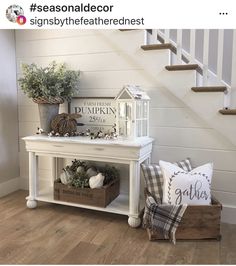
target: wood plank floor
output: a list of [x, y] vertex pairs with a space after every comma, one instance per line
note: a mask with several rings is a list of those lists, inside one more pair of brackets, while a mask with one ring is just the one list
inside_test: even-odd
[[136, 229], [130, 228], [127, 223], [127, 217], [123, 216], [52, 204], [40, 203], [38, 208], [31, 210], [26, 208], [25, 201], [26, 191], [18, 191], [0, 199], [0, 264], [236, 264], [236, 225], [232, 225], [222, 224], [222, 241], [178, 241], [175, 246], [167, 241], [150, 242], [147, 237], [146, 231], [140, 228]]

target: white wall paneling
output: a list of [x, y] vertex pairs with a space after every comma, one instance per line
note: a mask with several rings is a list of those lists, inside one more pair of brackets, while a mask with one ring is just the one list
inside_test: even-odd
[[15, 33], [16, 39], [19, 41], [30, 41], [52, 39], [65, 38], [69, 38], [80, 37], [85, 35], [89, 36], [90, 35], [98, 34], [96, 30], [45, 30], [47, 29], [41, 30], [37, 30], [33, 29], [35, 30], [31, 30], [17, 31]]
[[[150, 109], [150, 126], [153, 127], [159, 127], [157, 126], [166, 127], [188, 128], [209, 128], [209, 126], [200, 119], [197, 115], [192, 112], [188, 108], [182, 107], [154, 107]], [[161, 95], [161, 99], [164, 98]], [[168, 101], [167, 104], [169, 104]]]
[[158, 145], [174, 147], [179, 147], [207, 149], [222, 150], [236, 150], [236, 147], [226, 140], [222, 139], [222, 138], [216, 131], [212, 129], [196, 128], [189, 128], [185, 127], [181, 128], [177, 127], [173, 127], [150, 127], [150, 136], [155, 137]]
[[213, 162], [215, 171], [216, 170], [236, 172], [236, 163], [235, 165], [236, 157], [236, 151], [219, 150], [190, 148], [174, 146], [164, 146], [154, 145], [152, 156], [152, 161], [157, 163], [160, 159], [165, 160], [173, 161], [180, 160], [187, 157], [191, 157], [194, 167], [198, 166], [208, 162]]

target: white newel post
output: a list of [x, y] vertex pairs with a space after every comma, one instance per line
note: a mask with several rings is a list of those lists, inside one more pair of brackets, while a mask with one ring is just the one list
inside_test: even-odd
[[129, 192], [130, 190], [129, 201], [129, 213], [128, 224], [132, 227], [137, 227], [140, 225], [141, 221], [140, 217], [139, 219], [139, 215], [140, 187], [140, 166], [139, 162], [135, 161], [131, 161], [130, 164], [130, 182], [129, 187], [130, 185]]
[[36, 208], [37, 206], [37, 201], [35, 200], [37, 195], [38, 181], [37, 168], [38, 170], [38, 156], [36, 156], [34, 152], [29, 152], [29, 196], [27, 199], [27, 207], [30, 208]]

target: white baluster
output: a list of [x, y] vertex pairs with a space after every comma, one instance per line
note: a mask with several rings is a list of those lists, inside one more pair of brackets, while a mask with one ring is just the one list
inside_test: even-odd
[[170, 30], [169, 29], [165, 29], [164, 32], [165, 39], [164, 37], [165, 43], [169, 43], [170, 39]]
[[148, 43], [148, 34], [147, 30], [144, 30], [144, 45], [147, 45]]
[[232, 58], [232, 62], [231, 79], [231, 102], [232, 108], [236, 108], [236, 30], [233, 30], [233, 43]]
[[151, 43], [154, 44], [158, 43], [157, 42], [157, 31], [158, 33], [157, 29], [152, 29], [152, 39]]
[[220, 83], [222, 79], [223, 60], [223, 56], [224, 40], [224, 31], [223, 29], [219, 29], [218, 32], [218, 48], [217, 57], [218, 55], [217, 60], [217, 78]]
[[178, 28], [177, 33], [177, 62], [180, 64], [182, 64], [182, 30], [179, 30]]
[[195, 29], [191, 29], [190, 32], [190, 62], [193, 63], [195, 62], [195, 56], [196, 40], [196, 31]]
[[203, 86], [206, 86], [208, 82], [208, 69], [209, 53], [209, 29], [205, 29], [207, 30], [204, 30], [204, 35], [203, 52]]
[[[219, 29], [218, 32], [218, 41], [217, 58], [217, 79], [219, 84], [221, 84], [222, 80], [223, 70], [223, 60], [224, 42], [224, 31], [223, 29]], [[226, 92], [224, 92], [224, 104], [223, 104], [225, 109], [230, 107], [230, 90], [228, 87]]]

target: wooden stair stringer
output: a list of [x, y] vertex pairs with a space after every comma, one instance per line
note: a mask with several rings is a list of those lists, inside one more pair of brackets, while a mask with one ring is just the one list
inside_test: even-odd
[[[124, 31], [126, 32], [118, 31], [102, 31], [101, 35], [103, 39], [109, 42], [111, 46], [116, 47], [116, 50], [123, 51], [122, 55], [128, 58], [126, 59], [132, 62], [145, 72], [145, 76], [159, 87], [164, 87], [173, 95], [177, 98], [198, 115], [203, 120], [209, 124], [211, 128], [215, 129], [220, 133], [234, 145], [236, 145], [236, 127], [234, 127], [236, 117], [232, 116], [226, 116], [219, 113], [219, 110], [222, 109], [223, 101], [223, 93], [217, 93], [215, 94], [210, 92], [202, 93], [195, 93], [190, 89], [196, 86], [196, 70], [180, 71], [169, 71], [165, 69], [165, 65], [164, 62], [171, 60], [166, 58], [166, 56], [170, 56], [169, 49], [160, 50], [144, 51], [140, 48], [142, 44], [143, 40], [140, 40], [140, 43], [137, 43], [137, 48], [132, 51], [122, 44], [125, 43], [119, 41], [122, 34], [124, 39], [128, 38], [132, 39], [132, 35], [138, 32], [143, 36], [143, 32], [138, 30], [136, 31]], [[152, 56], [156, 54], [162, 58], [161, 54], [164, 54], [164, 60], [158, 61]], [[150, 58], [147, 54], [151, 54]]]

